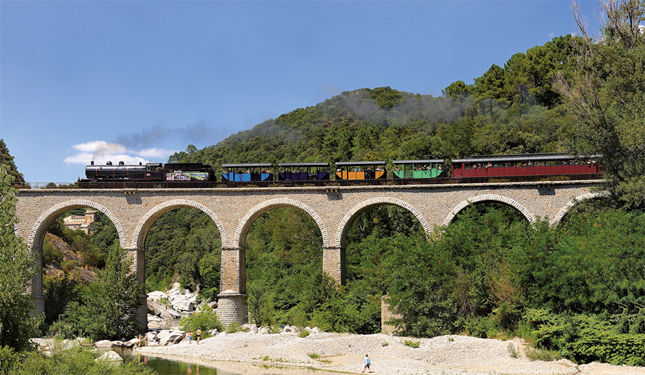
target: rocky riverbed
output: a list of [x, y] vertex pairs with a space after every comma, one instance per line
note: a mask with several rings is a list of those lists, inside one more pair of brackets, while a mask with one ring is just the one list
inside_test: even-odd
[[[389, 374], [546, 374], [591, 374], [595, 375], [614, 374], [645, 374], [645, 368], [607, 365], [594, 363], [578, 366], [567, 360], [548, 362], [528, 360], [524, 354], [524, 343], [519, 340], [505, 341], [458, 336], [444, 336], [427, 339], [416, 339], [379, 334], [363, 335], [314, 332], [303, 338], [296, 331], [273, 334], [263, 334], [257, 329], [248, 332], [220, 333], [203, 341], [198, 345], [193, 341], [191, 345], [185, 340], [176, 345], [135, 348], [140, 353], [172, 359], [221, 366], [224, 361], [232, 365], [252, 364], [285, 367], [293, 366], [317, 368], [322, 370], [352, 373], [362, 372], [364, 355], [368, 353], [372, 361], [372, 373]], [[405, 344], [406, 340], [419, 343], [418, 349]], [[514, 350], [516, 357], [511, 354]]]

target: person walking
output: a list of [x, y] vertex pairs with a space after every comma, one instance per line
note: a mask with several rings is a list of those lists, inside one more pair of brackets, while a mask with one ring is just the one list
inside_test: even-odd
[[198, 328], [196, 331], [196, 341], [197, 345], [199, 344], [201, 336], [201, 329]]
[[362, 372], [364, 373], [367, 368], [369, 374], [370, 371], [371, 373], [371, 361], [368, 355], [367, 353], [364, 362], [364, 368]]
[[192, 331], [191, 331], [188, 333], [189, 345], [192, 343], [193, 335]]

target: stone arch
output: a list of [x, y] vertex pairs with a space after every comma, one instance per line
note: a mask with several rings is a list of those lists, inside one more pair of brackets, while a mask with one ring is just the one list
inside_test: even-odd
[[306, 204], [296, 200], [285, 198], [276, 198], [264, 202], [257, 205], [247, 212], [243, 218], [240, 221], [233, 237], [232, 246], [238, 246], [243, 248], [245, 244], [246, 235], [252, 223], [262, 214], [274, 208], [285, 207], [289, 206], [301, 209], [311, 216], [317, 224], [321, 232], [324, 247], [328, 247], [328, 235], [327, 230], [322, 219], [318, 213]]
[[104, 206], [91, 200], [81, 199], [75, 199], [59, 203], [51, 207], [41, 214], [32, 227], [27, 242], [30, 249], [36, 244], [40, 244], [44, 240], [44, 236], [49, 225], [60, 215], [72, 209], [84, 207], [91, 207], [101, 212], [107, 216], [115, 226], [121, 243], [124, 243], [126, 236], [122, 224], [112, 212]]
[[494, 194], [485, 194], [472, 197], [458, 204], [448, 215], [444, 221], [443, 225], [448, 226], [459, 212], [471, 204], [486, 201], [495, 201], [504, 203], [518, 210], [528, 221], [531, 225], [535, 224], [536, 220], [532, 213], [526, 208], [514, 199], [505, 196]]
[[343, 218], [339, 224], [335, 239], [335, 243], [342, 247], [345, 247], [345, 241], [346, 233], [351, 224], [360, 213], [371, 207], [385, 205], [389, 204], [398, 206], [408, 210], [415, 216], [420, 223], [422, 227], [427, 234], [431, 233], [432, 229], [424, 216], [412, 205], [400, 199], [387, 197], [379, 197], [366, 200], [353, 207]]
[[145, 237], [152, 224], [160, 217], [171, 210], [182, 207], [190, 207], [198, 209], [208, 215], [216, 225], [220, 233], [222, 243], [223, 247], [226, 242], [226, 235], [224, 225], [216, 214], [209, 208], [201, 203], [186, 199], [174, 199], [157, 205], [148, 211], [138, 222], [133, 233], [131, 242], [130, 243], [130, 248], [144, 248]]
[[594, 192], [592, 193], [587, 193], [576, 197], [567, 203], [556, 215], [551, 221], [550, 224], [551, 227], [557, 226], [567, 213], [577, 204], [584, 200], [597, 198], [601, 197], [606, 196], [606, 193], [600, 192]]

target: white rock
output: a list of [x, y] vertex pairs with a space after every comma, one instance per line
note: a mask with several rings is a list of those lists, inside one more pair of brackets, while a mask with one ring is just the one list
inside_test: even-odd
[[107, 351], [109, 352], [106, 352], [95, 360], [95, 361], [116, 362], [123, 362], [123, 359], [116, 352], [112, 351]]
[[258, 333], [263, 334], [269, 334], [270, 332], [270, 327], [264, 326], [259, 328]]
[[168, 296], [166, 293], [159, 291], [154, 291], [147, 294], [147, 298], [151, 300], [155, 300], [156, 301], [162, 298], [168, 298]]
[[[160, 342], [163, 341], [170, 335], [171, 331], [169, 330], [162, 330], [156, 335], [155, 340], [160, 341]], [[150, 340], [150, 337], [149, 338]]]
[[101, 340], [94, 343], [94, 345], [98, 348], [110, 348], [114, 346], [112, 341], [108, 340]]
[[182, 331], [172, 331], [168, 336], [160, 340], [160, 345], [176, 344], [180, 342], [185, 336], [186, 338], [186, 332]]

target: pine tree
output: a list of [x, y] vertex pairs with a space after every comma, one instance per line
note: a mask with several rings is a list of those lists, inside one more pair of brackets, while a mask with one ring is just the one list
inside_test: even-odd
[[14, 183], [24, 183], [25, 181], [23, 176], [18, 170], [13, 159], [15, 158], [10, 155], [9, 149], [7, 147], [3, 139], [0, 139], [0, 164], [7, 165], [8, 167], [8, 174], [12, 176]]

